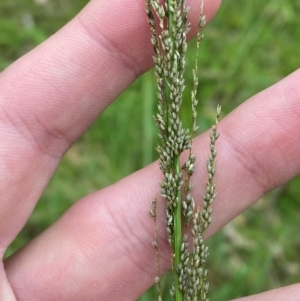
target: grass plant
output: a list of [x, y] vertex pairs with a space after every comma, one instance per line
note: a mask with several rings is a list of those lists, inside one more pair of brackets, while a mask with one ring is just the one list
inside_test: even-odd
[[[216, 169], [215, 162], [216, 153], [215, 144], [219, 136], [216, 125], [214, 126], [210, 135], [211, 141], [210, 147], [211, 153], [207, 162], [208, 178], [206, 191], [203, 195], [203, 208], [195, 208], [195, 202], [192, 196], [192, 186], [191, 177], [194, 173], [196, 158], [192, 151], [193, 139], [198, 129], [197, 120], [198, 56], [199, 45], [203, 37], [201, 31], [207, 22], [203, 13], [203, 1], [200, 8], [200, 15], [198, 23], [198, 29], [195, 64], [193, 72], [193, 86], [190, 98], [190, 112], [191, 128], [185, 128], [180, 115], [182, 104], [185, 100], [183, 94], [185, 87], [184, 75], [186, 66], [187, 34], [190, 28], [188, 21], [189, 8], [185, 0], [164, 1], [154, 0], [146, 0], [146, 12], [151, 33], [151, 40], [154, 51], [155, 74], [157, 81], [158, 112], [154, 118], [158, 128], [158, 135], [161, 142], [157, 148], [160, 167], [165, 179], [160, 183], [162, 196], [166, 202], [166, 227], [169, 243], [172, 249], [172, 264], [173, 282], [171, 290], [171, 297], [176, 301], [208, 301], [207, 295], [209, 286], [207, 279], [208, 272], [206, 265], [208, 254], [208, 248], [203, 241], [204, 233], [211, 222], [212, 209], [211, 205], [216, 195], [215, 189], [216, 185], [213, 181]], [[156, 251], [158, 275], [156, 281], [161, 300], [160, 272], [158, 258], [158, 245], [156, 239], [154, 245]], [[191, 255], [189, 251], [189, 226], [192, 221], [191, 233], [193, 245]], [[155, 200], [150, 212], [156, 221], [156, 211], [157, 201]], [[182, 166], [181, 159], [183, 152], [187, 152], [187, 158]], [[220, 108], [218, 106], [216, 123], [217, 125], [220, 114]], [[157, 30], [154, 14], [158, 19], [159, 34]], [[157, 230], [155, 225], [155, 239], [157, 236]]]

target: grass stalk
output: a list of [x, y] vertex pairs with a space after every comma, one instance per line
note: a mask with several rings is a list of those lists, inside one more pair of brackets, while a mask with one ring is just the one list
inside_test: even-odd
[[[174, 229], [173, 266], [174, 285], [175, 293], [175, 301], [183, 301], [183, 293], [180, 287], [180, 274], [176, 272], [176, 268], [180, 265], [181, 261], [182, 230], [182, 213], [181, 204], [182, 200], [181, 195], [181, 190], [179, 189], [176, 195], [176, 206], [173, 213], [174, 225]], [[171, 49], [171, 54], [178, 50], [175, 44], [175, 39], [174, 34], [176, 27], [176, 23], [174, 25], [175, 13], [182, 8], [178, 7], [178, 2], [171, 0], [167, 0], [168, 24], [168, 30], [171, 43], [170, 47]], [[174, 166], [173, 171], [175, 175], [179, 176], [181, 167], [180, 166], [180, 153], [176, 153], [174, 160]], [[174, 74], [178, 74], [178, 66], [173, 60], [172, 65], [172, 70]]]
[[[176, 267], [180, 266], [181, 261], [181, 257], [182, 235], [182, 223], [181, 219], [182, 215], [181, 202], [181, 191], [179, 190], [176, 197], [177, 199], [177, 205], [175, 209], [174, 216], [174, 255], [175, 255], [173, 259], [173, 271], [176, 271]], [[174, 274], [175, 290], [175, 300], [178, 301], [182, 301], [183, 299], [183, 295], [181, 290], [180, 289], [180, 283], [179, 279], [180, 275], [179, 274], [175, 272]], [[180, 174], [180, 160], [179, 156], [178, 156], [175, 161], [175, 170], [176, 174]]]

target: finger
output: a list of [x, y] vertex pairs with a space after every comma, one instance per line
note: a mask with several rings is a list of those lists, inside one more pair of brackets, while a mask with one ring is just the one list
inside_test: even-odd
[[[155, 253], [152, 247], [153, 235], [153, 221], [148, 214], [152, 199], [160, 195], [158, 182], [162, 179], [158, 164], [154, 163], [146, 168], [103, 190], [88, 196], [73, 206], [58, 222], [6, 262], [6, 266], [8, 278], [17, 295], [29, 300], [35, 298], [42, 301], [51, 300], [135, 300], [153, 281], [156, 273], [155, 262]], [[296, 130], [300, 125], [300, 69], [288, 77], [270, 88], [250, 99], [225, 118], [220, 124], [219, 129], [221, 136], [217, 143], [218, 156], [216, 177], [218, 196], [214, 204], [213, 222], [209, 228], [208, 235], [212, 235], [247, 207], [254, 203], [264, 192], [281, 184], [300, 172], [300, 143], [299, 134]], [[209, 152], [209, 136], [205, 134], [197, 138], [194, 144], [198, 162], [197, 170], [193, 178], [195, 199], [201, 200], [201, 194], [204, 190], [206, 178], [206, 162]], [[170, 267], [171, 251], [166, 242], [164, 214], [162, 208], [158, 217], [160, 257], [162, 273]], [[160, 199], [160, 209], [163, 203]], [[56, 289], [52, 290], [53, 284]]]
[[[0, 150], [2, 175], [0, 179], [1, 205], [0, 222], [0, 251], [5, 249], [22, 227], [65, 151], [88, 127], [105, 107], [132, 82], [152, 65], [152, 48], [150, 44], [150, 33], [146, 18], [144, 1], [118, 1], [105, 0], [101, 1], [91, 1], [83, 11], [60, 31], [27, 55], [17, 61], [0, 75], [0, 102], [1, 106], [0, 117], [1, 146]], [[205, 13], [211, 19], [221, 0], [207, 2]], [[196, 12], [190, 16], [192, 22], [197, 19]], [[194, 1], [193, 6], [200, 2]]]
[[299, 300], [300, 292], [300, 286], [299, 284], [295, 284], [289, 286], [278, 289], [271, 290], [260, 294], [255, 295], [237, 299], [233, 300], [236, 301], [267, 301], [271, 300], [274, 301], [295, 300], [295, 301]]

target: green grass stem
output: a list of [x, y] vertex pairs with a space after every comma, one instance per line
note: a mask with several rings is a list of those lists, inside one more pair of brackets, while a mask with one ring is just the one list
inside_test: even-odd
[[[177, 205], [174, 211], [174, 254], [175, 256], [173, 260], [173, 270], [175, 286], [175, 301], [181, 301], [183, 300], [183, 296], [182, 292], [179, 288], [179, 275], [176, 271], [176, 267], [178, 267], [181, 262], [181, 256], [182, 234], [182, 222], [181, 220], [182, 216], [181, 201], [182, 203], [181, 196], [181, 192], [180, 189], [177, 193]], [[176, 174], [180, 174], [180, 161], [178, 156], [175, 161], [175, 170]]]

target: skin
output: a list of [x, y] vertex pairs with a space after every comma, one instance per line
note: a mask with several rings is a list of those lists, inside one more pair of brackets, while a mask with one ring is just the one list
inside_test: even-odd
[[[24, 226], [40, 196], [64, 154], [111, 102], [132, 82], [141, 74], [152, 67], [152, 48], [149, 41], [149, 31], [144, 12], [144, 1], [93, 0], [71, 22], [42, 44], [18, 60], [0, 74], [0, 167], [0, 251], [2, 256], [8, 246]], [[158, 182], [161, 178], [158, 164], [154, 163], [113, 185], [82, 198], [53, 225], [7, 260], [0, 267], [0, 300], [38, 301], [59, 300], [63, 301], [136, 300], [153, 282], [155, 275], [155, 253], [150, 246], [153, 239], [153, 222], [148, 213], [153, 197], [160, 197]], [[222, 138], [216, 143], [219, 153], [218, 170], [222, 170], [222, 176], [216, 176], [219, 197], [214, 204], [214, 218], [206, 237], [212, 235], [253, 203], [267, 191], [284, 183], [300, 172], [300, 141], [297, 137], [300, 124], [300, 71], [297, 70], [286, 78], [248, 100], [221, 121], [219, 128]], [[241, 299], [245, 301], [268, 300], [299, 300], [300, 286], [297, 284]], [[208, 153], [208, 138], [206, 133], [196, 138], [194, 146], [199, 166], [204, 166]], [[162, 229], [159, 236], [162, 270], [166, 271], [170, 266], [170, 251], [166, 243], [165, 233]], [[212, 18], [220, 4], [220, 0], [206, 1], [204, 11], [208, 19]], [[195, 7], [200, 4], [195, 0], [188, 3], [192, 7], [190, 17], [193, 25], [197, 18]], [[198, 168], [195, 174], [195, 182], [206, 177], [204, 168]], [[164, 229], [164, 216], [162, 208], [158, 213], [158, 228]], [[194, 193], [200, 197], [203, 187], [195, 187]]]

